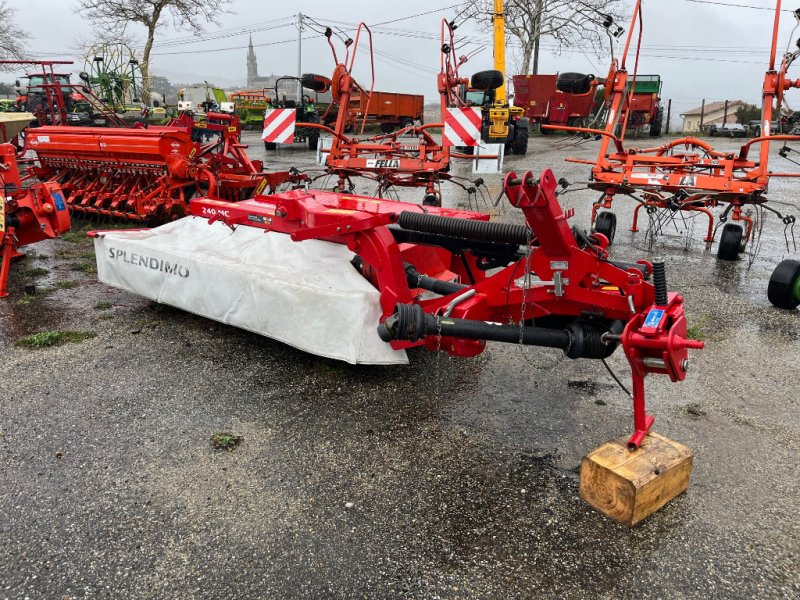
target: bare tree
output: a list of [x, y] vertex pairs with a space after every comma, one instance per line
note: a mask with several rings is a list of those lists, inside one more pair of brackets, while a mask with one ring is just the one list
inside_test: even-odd
[[150, 57], [154, 42], [156, 32], [170, 17], [175, 28], [188, 30], [198, 34], [204, 31], [204, 26], [210, 22], [214, 22], [226, 9], [232, 0], [78, 0], [78, 10], [92, 22], [95, 26], [104, 31], [119, 35], [123, 35], [130, 24], [140, 24], [146, 28], [146, 38], [140, 66], [142, 74], [145, 102], [149, 102], [150, 76]]
[[[604, 45], [608, 43], [604, 23], [610, 18], [616, 26], [625, 20], [626, 12], [625, 0], [506, 0], [504, 4], [505, 25], [507, 38], [515, 38], [520, 45], [521, 63], [519, 67], [523, 73], [531, 72], [537, 74], [539, 66], [539, 56], [542, 40], [549, 39], [554, 43], [553, 51], [559, 53], [576, 47], [582, 51], [589, 50], [598, 57], [602, 56]], [[467, 0], [465, 4], [465, 14], [477, 19], [488, 28], [492, 28], [493, 0]]]
[[[16, 9], [10, 8], [5, 0], [0, 0], [0, 38], [0, 60], [18, 60], [26, 58], [26, 47], [25, 40], [29, 34], [22, 29], [12, 20]], [[0, 70], [5, 70], [9, 65], [0, 65]]]

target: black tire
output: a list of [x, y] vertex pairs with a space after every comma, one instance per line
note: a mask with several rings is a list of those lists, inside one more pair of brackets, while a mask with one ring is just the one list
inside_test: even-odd
[[594, 80], [594, 75], [571, 72], [567, 72], [559, 75], [557, 79], [556, 86], [557, 90], [565, 93], [574, 94], [583, 94], [588, 93], [591, 89], [591, 84]]
[[302, 75], [300, 79], [302, 87], [312, 90], [319, 93], [324, 93], [330, 88], [331, 80], [321, 75], [307, 73]]
[[659, 107], [653, 120], [650, 126], [650, 131], [649, 133], [650, 137], [660, 137], [662, 131], [664, 115], [664, 111], [663, 107]]
[[514, 126], [514, 135], [511, 144], [511, 150], [514, 155], [526, 155], [527, 153], [529, 136], [528, 123], [528, 119], [518, 119]]
[[400, 129], [403, 129], [407, 127], [411, 127], [415, 125], [415, 121], [409, 118], [405, 118], [401, 120]]
[[437, 195], [433, 194], [426, 194], [423, 200], [422, 205], [424, 206], [441, 207], [441, 200]]
[[613, 243], [615, 236], [617, 224], [617, 219], [615, 213], [608, 211], [603, 211], [597, 215], [595, 222], [594, 231], [603, 235], [608, 238], [609, 244]]
[[276, 150], [277, 148], [277, 143], [265, 142], [265, 150], [269, 151]]
[[794, 260], [785, 260], [777, 265], [770, 278], [768, 286], [767, 295], [769, 300], [775, 307], [790, 310], [796, 309], [800, 303], [800, 261]]
[[[313, 151], [317, 151], [318, 142], [320, 135], [320, 130], [315, 128], [307, 128], [307, 141], [308, 149]], [[308, 122], [318, 124], [320, 123], [319, 115], [313, 114], [309, 117]]]
[[388, 134], [395, 130], [395, 127], [393, 123], [381, 123], [380, 126], [381, 133]]
[[736, 261], [742, 249], [743, 231], [742, 227], [733, 223], [729, 223], [724, 226], [720, 239], [717, 256], [719, 260], [730, 261]]
[[502, 72], [498, 70], [488, 70], [476, 73], [472, 76], [471, 83], [471, 87], [476, 90], [488, 91], [496, 89], [504, 84], [504, 76]]
[[754, 137], [761, 137], [761, 127], [759, 126], [757, 126], [754, 131]]
[[554, 134], [555, 130], [542, 128], [541, 125], [548, 125], [549, 123], [548, 121], [544, 120], [540, 123], [540, 133], [545, 136], [549, 136]]

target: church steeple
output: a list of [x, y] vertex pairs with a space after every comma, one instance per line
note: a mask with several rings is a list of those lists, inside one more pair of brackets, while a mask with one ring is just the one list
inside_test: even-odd
[[257, 59], [254, 51], [252, 39], [252, 34], [249, 39], [249, 43], [247, 61], [247, 86], [251, 88], [258, 76], [258, 68]]

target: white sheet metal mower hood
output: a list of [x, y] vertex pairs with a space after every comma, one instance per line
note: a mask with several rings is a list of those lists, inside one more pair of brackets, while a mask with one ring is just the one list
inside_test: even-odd
[[188, 217], [150, 230], [104, 232], [94, 239], [99, 281], [190, 312], [275, 339], [310, 353], [356, 364], [404, 364], [408, 362], [405, 352], [394, 350], [379, 338], [376, 330], [381, 314], [380, 293], [349, 264], [354, 255], [344, 245], [318, 240], [293, 242], [288, 235], [244, 226], [232, 229], [220, 222], [211, 224], [204, 218]]

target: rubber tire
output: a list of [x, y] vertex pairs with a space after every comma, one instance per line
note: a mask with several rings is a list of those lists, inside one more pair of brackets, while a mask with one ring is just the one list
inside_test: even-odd
[[441, 207], [441, 202], [438, 196], [434, 194], [427, 194], [423, 199], [422, 205], [424, 206], [437, 207]]
[[660, 137], [662, 131], [664, 115], [664, 110], [662, 106], [657, 109], [656, 115], [650, 126], [650, 131], [649, 133], [650, 137]]
[[595, 221], [594, 232], [605, 235], [608, 239], [610, 244], [612, 244], [614, 240], [617, 226], [617, 219], [616, 214], [610, 211], [603, 211], [598, 214]]
[[307, 88], [319, 93], [325, 93], [331, 84], [331, 80], [323, 76], [311, 73], [306, 73], [301, 76], [300, 81], [303, 88]]
[[541, 128], [541, 125], [549, 125], [549, 122], [543, 120], [540, 124], [540, 131], [541, 135], [545, 136], [549, 136], [554, 135], [555, 131], [556, 130], [549, 129], [545, 129]]
[[767, 295], [769, 300], [775, 307], [790, 310], [796, 309], [800, 303], [800, 261], [792, 260], [784, 260], [777, 265], [770, 278], [768, 286]]
[[498, 70], [489, 70], [476, 73], [472, 76], [471, 83], [471, 87], [476, 90], [487, 91], [496, 89], [500, 87], [504, 84], [504, 76], [502, 72]]
[[571, 94], [587, 94], [591, 89], [591, 84], [595, 77], [591, 74], [587, 74], [572, 72], [560, 73], [556, 81], [556, 89], [564, 93]]
[[761, 128], [762, 127], [758, 126], [754, 129], [754, 137], [759, 138], [757, 137], [761, 137]]
[[736, 261], [742, 249], [742, 241], [744, 236], [742, 227], [734, 223], [727, 223], [724, 227], [720, 239], [717, 255], [719, 260], [730, 261]]
[[[320, 130], [315, 128], [309, 130], [307, 137], [307, 143], [308, 149], [312, 151], [316, 151], [318, 146], [318, 142], [320, 135]], [[320, 124], [320, 119], [316, 114], [312, 114], [308, 121], [310, 123]]]
[[527, 153], [529, 137], [528, 124], [527, 119], [520, 119], [515, 123], [514, 130], [514, 136], [511, 145], [511, 150], [514, 155], [526, 155]]
[[270, 151], [278, 150], [277, 149], [277, 145], [276, 143], [268, 142], [264, 142], [265, 148], [265, 150]]
[[381, 133], [388, 134], [395, 130], [394, 124], [390, 123], [381, 123], [380, 126]]

